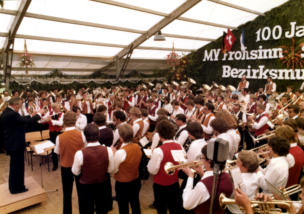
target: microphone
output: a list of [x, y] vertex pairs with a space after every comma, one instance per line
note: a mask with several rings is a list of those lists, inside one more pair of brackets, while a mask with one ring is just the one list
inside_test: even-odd
[[210, 139], [208, 144], [207, 145], [207, 158], [217, 164], [224, 164], [227, 159], [228, 159], [229, 151], [229, 142], [221, 138], [217, 138], [215, 139]]

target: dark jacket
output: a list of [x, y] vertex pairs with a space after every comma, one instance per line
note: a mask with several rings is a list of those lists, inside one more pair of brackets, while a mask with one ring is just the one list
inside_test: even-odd
[[4, 143], [6, 150], [8, 153], [20, 150], [24, 150], [25, 148], [25, 125], [28, 124], [33, 123], [39, 120], [41, 118], [38, 114], [33, 117], [27, 116], [22, 116], [17, 112], [8, 107], [3, 111], [3, 112], [0, 119], [1, 124], [1, 128], [3, 132], [3, 137]]

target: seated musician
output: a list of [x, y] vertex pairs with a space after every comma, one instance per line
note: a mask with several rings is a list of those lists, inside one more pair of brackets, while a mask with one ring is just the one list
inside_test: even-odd
[[173, 124], [168, 120], [162, 120], [156, 125], [156, 130], [159, 134], [162, 145], [159, 147], [153, 150], [151, 158], [147, 166], [150, 174], [154, 175], [153, 182], [153, 187], [155, 202], [156, 207], [158, 214], [166, 214], [168, 209], [171, 214], [177, 213], [178, 195], [179, 189], [178, 178], [178, 174], [177, 170], [173, 175], [168, 175], [164, 170], [164, 165], [168, 162], [175, 164], [179, 164], [174, 160], [171, 150], [178, 150], [183, 152], [183, 148], [180, 144], [173, 141], [173, 138], [175, 134], [175, 129]]
[[293, 167], [289, 168], [289, 174], [288, 181], [286, 187], [293, 185], [298, 183], [300, 178], [300, 174], [304, 164], [304, 152], [297, 144], [296, 137], [296, 133], [290, 126], [284, 125], [279, 127], [275, 130], [276, 136], [279, 136], [284, 138], [287, 139], [290, 144], [290, 146], [289, 153], [293, 156], [295, 163]]
[[[261, 174], [257, 174], [257, 170], [259, 166], [259, 163], [257, 154], [253, 151], [249, 150], [242, 150], [239, 154], [238, 152], [238, 157], [236, 163], [240, 171], [240, 175], [241, 181], [240, 186], [239, 188], [252, 200], [254, 199], [259, 187], [260, 187], [260, 182]], [[234, 205], [230, 205], [232, 206], [228, 206], [229, 211], [233, 213], [242, 213], [238, 207]]]
[[139, 194], [141, 186], [141, 182], [139, 176], [139, 167], [142, 156], [142, 152], [139, 145], [133, 142], [133, 131], [132, 127], [128, 124], [123, 124], [118, 127], [119, 132], [120, 140], [122, 144], [121, 148], [115, 152], [114, 159], [116, 173], [115, 173], [114, 177], [116, 181], [115, 186], [116, 196], [118, 204], [119, 209], [119, 213], [129, 213], [129, 204], [131, 205], [132, 213], [137, 214], [141, 213], [140, 209]]
[[193, 118], [194, 118], [196, 111], [195, 104], [193, 100], [192, 99], [188, 99], [190, 100], [187, 100], [186, 104], [187, 108], [185, 111], [185, 113], [187, 120], [189, 120]]
[[109, 205], [104, 202], [112, 200], [112, 195], [107, 194], [108, 192], [106, 191], [111, 185], [108, 174], [114, 172], [114, 159], [112, 149], [108, 147], [100, 145], [98, 140], [99, 136], [99, 130], [97, 125], [91, 123], [85, 128], [84, 133], [87, 143], [87, 147], [80, 150], [75, 153], [72, 169], [73, 174], [77, 176], [79, 175], [78, 195], [79, 205], [79, 214], [94, 214], [95, 209], [97, 214], [107, 213]]
[[261, 179], [261, 183], [260, 184], [262, 188], [265, 193], [273, 193], [273, 186], [279, 189], [286, 186], [288, 180], [289, 172], [289, 168], [292, 166], [290, 162], [287, 157], [288, 153], [289, 153], [290, 145], [286, 139], [281, 137], [273, 137], [268, 140], [269, 151], [269, 155], [271, 158], [268, 165], [265, 169], [260, 169], [259, 173], [263, 173], [263, 179]]
[[178, 101], [177, 100], [173, 100], [171, 103], [173, 107], [173, 111], [171, 116], [173, 120], [174, 118], [175, 120], [176, 115], [180, 114], [184, 114], [184, 109], [181, 107], [180, 106]]
[[[201, 166], [193, 168], [201, 175], [201, 180], [193, 188], [193, 181], [194, 175], [193, 171], [189, 168], [183, 168], [183, 170], [188, 176], [187, 184], [183, 192], [183, 205], [185, 209], [189, 210], [194, 209], [194, 212], [197, 213], [204, 214], [209, 212], [210, 201], [211, 197], [212, 189], [213, 177], [213, 173], [214, 161], [207, 159], [207, 146], [203, 146], [202, 151], [201, 150], [202, 156], [203, 165], [206, 171], [204, 172]], [[229, 197], [233, 191], [233, 183], [231, 178], [228, 173], [222, 172], [219, 178], [217, 192], [217, 194], [215, 198], [214, 203], [213, 213], [224, 213], [224, 210], [221, 209], [219, 205], [219, 200], [218, 196], [222, 193]], [[223, 170], [225, 166], [225, 162], [224, 164], [220, 164], [220, 169]]]
[[197, 121], [200, 121], [204, 113], [204, 98], [201, 96], [196, 96], [194, 99], [194, 100], [196, 111], [194, 116], [193, 119]]
[[296, 105], [289, 105], [288, 108], [288, 118], [290, 119], [294, 119], [294, 120], [298, 118], [299, 110], [300, 110], [298, 106]]

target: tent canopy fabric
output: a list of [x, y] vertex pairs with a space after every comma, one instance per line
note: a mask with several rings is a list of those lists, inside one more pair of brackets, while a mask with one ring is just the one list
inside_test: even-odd
[[[195, 0], [171, 0], [167, 1], [159, 0], [148, 1], [136, 0], [129, 1], [123, 0], [32, 0], [23, 18], [15, 38], [12, 75], [21, 75], [25, 73], [20, 64], [20, 55], [24, 50], [24, 39], [26, 39], [28, 52], [32, 54], [35, 65], [30, 69], [30, 74], [43, 75], [55, 69], [71, 75], [81, 75], [90, 74], [99, 69], [106, 67], [108, 72], [115, 72], [114, 66], [108, 66], [124, 49], [128, 50], [140, 36], [144, 36], [144, 40], [136, 46], [131, 56], [131, 60], [127, 69], [148, 72], [158, 69], [162, 70], [168, 68], [165, 62], [167, 56], [171, 51], [173, 44], [176, 52], [181, 56], [188, 54], [219, 38], [227, 28], [234, 29], [243, 24], [286, 2], [288, 0], [241, 0], [204, 0], [195, 2]], [[9, 30], [18, 11], [21, 0], [4, 0], [4, 7], [0, 9], [0, 49], [4, 46]], [[166, 37], [166, 41], [154, 41], [152, 31], [156, 29], [161, 30], [162, 34]], [[178, 8], [181, 15], [170, 21]]]

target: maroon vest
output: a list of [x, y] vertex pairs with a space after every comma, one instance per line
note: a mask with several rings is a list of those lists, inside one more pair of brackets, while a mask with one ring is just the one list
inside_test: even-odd
[[295, 146], [290, 148], [289, 153], [293, 156], [295, 160], [295, 164], [293, 167], [289, 168], [289, 174], [288, 181], [286, 187], [288, 187], [292, 185], [297, 184], [299, 181], [300, 174], [304, 163], [304, 152], [299, 146]]
[[171, 150], [182, 150], [182, 148], [180, 144], [173, 142], [170, 143], [166, 143], [160, 146], [159, 148], [162, 150], [163, 154], [163, 158], [160, 164], [159, 170], [157, 174], [154, 177], [154, 183], [165, 186], [168, 186], [173, 184], [177, 182], [178, 180], [178, 172], [177, 169], [173, 175], [169, 175], [164, 171], [164, 167], [167, 162], [170, 162], [177, 166], [178, 162], [174, 161], [173, 157], [171, 153]]
[[[265, 133], [269, 128], [270, 127], [266, 124], [259, 129], [255, 131], [255, 136], [258, 136]], [[257, 118], [257, 122], [258, 122], [262, 119], [261, 118], [265, 116], [265, 117], [269, 118], [269, 115], [268, 114], [265, 114], [261, 115], [261, 116]]]
[[87, 147], [82, 150], [83, 156], [83, 164], [81, 170], [81, 175], [79, 181], [82, 184], [90, 184], [103, 183], [106, 179], [106, 175], [108, 168], [109, 161], [108, 156], [108, 152], [106, 147], [101, 145], [99, 146]]
[[[220, 176], [219, 174], [219, 179], [216, 197], [215, 196], [213, 210], [213, 214], [219, 214], [224, 213], [224, 210], [220, 207], [219, 202], [219, 196], [222, 192], [223, 193], [228, 197], [230, 197], [233, 191], [233, 183], [231, 178], [228, 173], [223, 172]], [[210, 201], [212, 193], [213, 176], [210, 176], [200, 181], [206, 186], [210, 196], [208, 200], [201, 204], [197, 206], [194, 210], [195, 214], [204, 214], [209, 213]]]
[[[62, 126], [52, 125], [52, 123], [50, 120], [49, 125], [49, 131], [52, 132], [60, 132], [62, 130]], [[59, 120], [62, 116], [62, 112], [61, 112], [55, 116], [54, 116], [52, 112], [50, 115], [51, 117], [52, 115], [52, 120]]]

